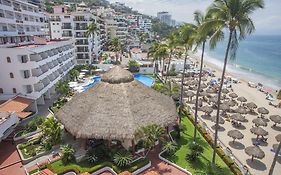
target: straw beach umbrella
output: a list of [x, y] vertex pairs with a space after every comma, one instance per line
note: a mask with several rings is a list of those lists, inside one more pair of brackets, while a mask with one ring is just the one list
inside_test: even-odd
[[235, 139], [243, 139], [244, 137], [244, 135], [238, 130], [232, 130], [228, 131], [227, 135], [232, 138], [233, 138], [233, 144], [235, 141]]
[[207, 81], [208, 79], [206, 77], [202, 77], [201, 80], [203, 81]]
[[241, 106], [243, 102], [247, 102], [247, 99], [244, 97], [239, 97], [236, 99], [242, 103], [240, 104]]
[[229, 105], [227, 106], [233, 107], [237, 104], [236, 103], [234, 100], [232, 100], [224, 102], [224, 104]]
[[262, 107], [259, 107], [258, 109], [258, 113], [262, 114], [261, 115], [261, 118], [263, 114], [269, 114], [269, 112], [266, 108]]
[[245, 108], [241, 106], [239, 106], [236, 110], [235, 108], [235, 112], [239, 113], [240, 114], [246, 114], [247, 112], [246, 108]]
[[231, 119], [237, 121], [241, 122], [245, 121], [245, 117], [240, 114], [234, 114], [230, 116]]
[[263, 129], [264, 128], [258, 127], [254, 127], [250, 129], [251, 133], [255, 134], [256, 136], [257, 134], [257, 140], [259, 136], [264, 136], [268, 135], [268, 132]]
[[281, 142], [281, 134], [277, 134], [279, 135], [275, 136], [275, 138], [277, 142]]
[[256, 118], [251, 121], [256, 125], [254, 126], [267, 126], [267, 122], [266, 122], [261, 118]]
[[206, 115], [212, 113], [213, 111], [213, 109], [209, 106], [204, 106], [200, 109], [204, 112], [205, 112]]
[[256, 109], [257, 107], [257, 105], [255, 103], [251, 102], [247, 103], [246, 102], [246, 106], [251, 109]]
[[148, 87], [136, 80], [130, 72], [118, 66], [115, 66], [103, 75], [100, 82], [99, 82], [92, 87], [76, 95], [59, 110], [55, 115], [62, 124], [64, 125], [65, 129], [77, 138], [88, 139], [96, 138], [97, 139], [114, 139], [122, 141], [132, 141], [132, 145], [135, 138], [135, 132], [140, 128], [152, 124], [156, 124], [162, 127], [166, 127], [176, 122], [178, 117], [176, 110], [175, 104], [171, 97], [162, 94]]
[[265, 157], [265, 155], [264, 151], [263, 151], [257, 146], [250, 146], [246, 148], [245, 149], [245, 153], [250, 156], [252, 156], [251, 161], [255, 160], [253, 159], [256, 158], [261, 159]]
[[[224, 124], [225, 122], [225, 120], [221, 117], [219, 117], [219, 122], [218, 120], [219, 124]], [[216, 116], [211, 116], [211, 118], [210, 118], [212, 122], [216, 123], [216, 118], [217, 120]]]
[[223, 88], [221, 92], [225, 94], [229, 93], [229, 90], [225, 88], [224, 89]]
[[229, 95], [233, 100], [233, 98], [237, 98], [239, 96], [237, 94], [233, 92], [234, 93], [230, 93]]
[[272, 126], [276, 126], [276, 125], [281, 123], [281, 116], [277, 115], [272, 115], [268, 118], [270, 118], [270, 120], [274, 122], [274, 125]]

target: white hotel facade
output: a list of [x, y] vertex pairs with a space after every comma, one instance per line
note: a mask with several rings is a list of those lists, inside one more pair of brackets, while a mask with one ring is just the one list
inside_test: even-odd
[[[93, 61], [97, 60], [99, 56], [103, 53], [103, 47], [105, 46], [106, 38], [106, 32], [104, 20], [98, 16], [93, 14], [89, 8], [85, 6], [86, 5], [82, 3], [78, 5], [78, 6], [75, 12], [68, 12], [67, 7], [62, 5], [54, 7], [54, 13], [49, 15], [50, 25], [51, 39], [75, 39], [76, 55], [77, 64], [89, 64], [93, 63]], [[90, 22], [94, 22], [97, 26], [99, 32], [94, 32], [94, 34], [90, 36], [86, 36], [87, 27]]]
[[38, 105], [45, 104], [45, 100], [50, 99], [55, 92], [55, 85], [59, 80], [64, 79], [66, 74], [76, 65], [75, 55], [74, 40], [46, 41], [45, 38], [45, 33], [42, 29], [44, 26], [44, 14], [40, 13], [37, 6], [33, 5], [21, 0], [0, 0], [0, 81], [0, 96], [6, 96], [10, 98], [18, 94], [25, 95], [35, 100]]

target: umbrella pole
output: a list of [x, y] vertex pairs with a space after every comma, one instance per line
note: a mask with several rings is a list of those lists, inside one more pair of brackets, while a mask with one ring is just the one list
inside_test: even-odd
[[254, 157], [254, 156], [252, 156], [251, 160], [253, 163]]

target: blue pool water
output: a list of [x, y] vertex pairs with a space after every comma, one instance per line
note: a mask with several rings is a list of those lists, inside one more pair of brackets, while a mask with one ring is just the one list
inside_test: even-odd
[[[145, 85], [149, 87], [151, 87], [153, 84], [155, 80], [154, 78], [144, 75], [140, 74], [134, 74], [134, 78]], [[95, 84], [101, 80], [101, 77], [99, 76], [94, 77], [92, 79], [93, 81], [89, 84], [85, 86], [83, 86], [83, 90], [85, 90], [91, 87]]]

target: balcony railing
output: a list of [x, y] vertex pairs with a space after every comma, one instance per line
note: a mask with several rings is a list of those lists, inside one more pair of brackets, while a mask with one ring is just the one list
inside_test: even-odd
[[43, 74], [43, 71], [39, 68], [34, 68], [36, 69], [32, 69], [31, 73], [32, 71], [32, 76], [37, 77], [38, 77]]
[[34, 89], [36, 92], [40, 92], [43, 88], [44, 90], [44, 84], [41, 82], [37, 82], [39, 83], [34, 84]]

